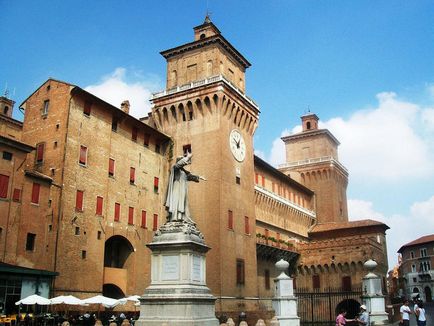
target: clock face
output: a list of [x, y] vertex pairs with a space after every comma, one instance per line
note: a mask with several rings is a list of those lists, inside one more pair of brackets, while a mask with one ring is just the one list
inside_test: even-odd
[[235, 129], [231, 131], [229, 138], [229, 145], [232, 153], [234, 157], [237, 161], [241, 162], [245, 159], [246, 151], [246, 146], [243, 138], [241, 134], [238, 130]]

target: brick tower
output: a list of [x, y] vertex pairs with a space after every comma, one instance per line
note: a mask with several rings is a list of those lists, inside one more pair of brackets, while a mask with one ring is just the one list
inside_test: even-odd
[[318, 129], [318, 115], [311, 113], [301, 116], [302, 124], [302, 132], [281, 138], [285, 142], [286, 154], [286, 163], [281, 165], [279, 169], [283, 172], [315, 192], [316, 199], [317, 223], [336, 222], [343, 222], [348, 221], [348, 217], [346, 191], [348, 182], [348, 170], [338, 161], [338, 149], [339, 141], [326, 129]]
[[191, 171], [206, 177], [208, 181], [198, 184], [190, 184], [190, 207], [193, 218], [204, 235], [206, 243], [212, 248], [207, 255], [207, 283], [213, 293], [217, 298], [216, 309], [222, 311], [239, 310], [240, 304], [249, 310], [248, 301], [241, 302], [235, 298], [257, 296], [256, 277], [257, 271], [255, 229], [254, 169], [253, 135], [256, 128], [259, 112], [258, 106], [245, 95], [245, 70], [251, 65], [221, 34], [219, 30], [207, 16], [203, 24], [194, 28], [194, 41], [162, 52], [161, 53], [167, 61], [167, 89], [153, 95], [152, 119], [158, 129], [174, 138], [173, 159], [188, 151], [193, 153]]

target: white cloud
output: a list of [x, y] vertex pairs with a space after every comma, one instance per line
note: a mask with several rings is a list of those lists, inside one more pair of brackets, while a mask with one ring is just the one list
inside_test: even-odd
[[271, 149], [270, 154], [267, 158], [265, 155], [267, 161], [274, 166], [278, 166], [280, 164], [284, 163], [286, 160], [286, 153], [284, 144], [281, 138], [290, 134], [289, 130], [285, 129], [281, 133], [280, 137], [275, 139], [272, 144], [272, 148]]
[[434, 229], [434, 195], [425, 201], [413, 203], [407, 214], [396, 214], [387, 216], [375, 210], [372, 202], [355, 199], [348, 200], [348, 209], [351, 220], [368, 219], [366, 218], [377, 220], [383, 222], [391, 228], [387, 232], [387, 239], [388, 253], [389, 269], [393, 268], [397, 263], [397, 252], [401, 246], [407, 243], [425, 235], [432, 234]]
[[[130, 115], [138, 118], [146, 116], [149, 111], [151, 106], [149, 100], [152, 92], [154, 92], [160, 88], [157, 82], [150, 80], [155, 78], [148, 77], [148, 80], [138, 72], [135, 71], [131, 72], [124, 68], [120, 67], [115, 69], [112, 73], [106, 76], [102, 77], [100, 81], [96, 84], [88, 86], [84, 89], [118, 108], [123, 100], [129, 100], [130, 104]], [[134, 82], [130, 80], [134, 78]]]

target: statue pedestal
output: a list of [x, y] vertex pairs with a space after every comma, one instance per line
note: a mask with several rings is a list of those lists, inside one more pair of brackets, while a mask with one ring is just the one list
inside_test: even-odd
[[205, 245], [202, 234], [193, 224], [181, 222], [170, 222], [161, 226], [148, 246], [152, 252], [151, 263], [151, 284], [140, 299], [140, 316], [135, 324], [139, 326], [161, 326], [165, 324], [169, 326], [200, 326], [218, 326], [219, 322], [215, 316], [215, 300], [206, 284], [206, 253], [210, 248]]

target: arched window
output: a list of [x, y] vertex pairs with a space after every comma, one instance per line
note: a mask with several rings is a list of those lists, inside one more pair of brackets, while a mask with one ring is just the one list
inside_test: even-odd
[[9, 110], [9, 108], [10, 107], [6, 106], [4, 108], [4, 114], [7, 115]]
[[204, 39], [206, 36], [203, 32], [200, 36], [200, 39]]
[[310, 130], [311, 128], [311, 123], [309, 122], [307, 122], [306, 125], [307, 130]]

